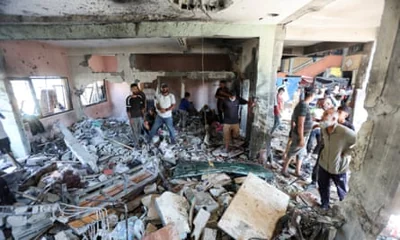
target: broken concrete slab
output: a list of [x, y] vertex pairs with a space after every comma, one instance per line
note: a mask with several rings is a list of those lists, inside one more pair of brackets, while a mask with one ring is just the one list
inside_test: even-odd
[[181, 239], [178, 230], [174, 224], [168, 224], [168, 225], [160, 229], [145, 236], [144, 237], [142, 240], [176, 240]]
[[218, 209], [219, 208], [219, 204], [215, 201], [209, 193], [205, 192], [195, 192], [195, 196], [196, 200], [195, 208], [198, 212], [200, 209], [204, 209], [208, 211], [208, 212], [212, 212]]
[[216, 229], [206, 228], [205, 228], [203, 232], [203, 235], [202, 240], [216, 240], [217, 238], [217, 231]]
[[164, 192], [160, 197], [156, 198], [156, 205], [157, 211], [159, 215], [164, 226], [169, 225], [167, 224], [173, 223], [176, 227], [178, 229], [179, 235], [181, 239], [185, 239], [187, 235], [190, 231], [188, 220], [189, 203], [187, 202], [186, 198], [178, 195], [171, 192]]
[[218, 227], [235, 239], [245, 239], [254, 238], [271, 239], [277, 222], [281, 217], [285, 215], [289, 201], [289, 196], [269, 184], [255, 175], [250, 173], [245, 181], [235, 196], [227, 209], [218, 223]]
[[98, 157], [95, 155], [88, 152], [84, 147], [78, 140], [78, 139], [74, 137], [70, 130], [62, 124], [58, 124], [60, 130], [63, 134], [65, 143], [67, 146], [76, 157], [82, 164], [89, 165], [94, 172], [99, 172], [99, 169], [97, 165]]
[[211, 186], [209, 187], [216, 186], [224, 186], [231, 183], [232, 181], [230, 177], [226, 174], [224, 173], [220, 173], [218, 174], [212, 174], [202, 175], [202, 180], [207, 182], [210, 183]]
[[207, 223], [210, 217], [210, 212], [207, 211], [203, 209], [200, 209], [200, 210], [197, 214], [193, 222], [195, 226], [195, 227], [191, 235], [192, 238], [194, 238], [194, 240], [196, 240], [200, 239], [201, 234]]
[[274, 174], [271, 170], [263, 168], [263, 167], [257, 164], [247, 163], [240, 163], [218, 162], [214, 162], [213, 167], [208, 164], [208, 162], [184, 162], [177, 164], [172, 178], [184, 178], [197, 176], [216, 173], [230, 173], [243, 175], [247, 175], [251, 172], [255, 175], [264, 179], [272, 180], [274, 178]]
[[217, 187], [219, 188], [213, 188], [209, 190], [210, 194], [215, 198], [217, 198], [222, 194], [226, 192], [227, 192], [225, 188], [221, 187]]

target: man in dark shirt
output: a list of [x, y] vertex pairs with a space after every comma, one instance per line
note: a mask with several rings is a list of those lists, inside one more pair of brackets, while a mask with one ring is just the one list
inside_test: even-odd
[[179, 107], [180, 120], [180, 124], [179, 124], [181, 128], [185, 128], [186, 127], [186, 123], [188, 115], [188, 113], [190, 106], [191, 105], [189, 100], [190, 96], [191, 96], [189, 92], [185, 92], [185, 97], [181, 99], [181, 101]]
[[230, 95], [230, 91], [229, 90], [226, 86], [226, 82], [227, 81], [224, 80], [220, 81], [219, 87], [216, 92], [215, 96], [217, 99], [217, 103], [218, 115], [220, 123], [224, 123], [223, 108], [223, 104], [224, 100], [229, 99]]
[[126, 98], [126, 108], [129, 121], [130, 124], [132, 129], [133, 135], [133, 140], [136, 146], [137, 143], [138, 144], [141, 132], [141, 130], [143, 123], [143, 118], [146, 105], [145, 106], [146, 100], [145, 94], [141, 91], [139, 89], [138, 85], [134, 83], [132, 84], [131, 85], [131, 90], [132, 94]]
[[232, 138], [235, 139], [239, 137], [240, 130], [239, 123], [239, 106], [242, 105], [247, 104], [248, 102], [240, 97], [236, 97], [236, 94], [233, 90], [229, 95], [231, 96], [227, 99], [223, 100], [222, 109], [223, 109], [224, 117], [224, 124], [223, 128], [225, 148], [225, 152], [229, 152], [229, 146], [231, 142]]
[[315, 96], [314, 89], [312, 88], [306, 88], [305, 91], [305, 99], [298, 104], [295, 108], [292, 115], [291, 126], [291, 144], [285, 159], [282, 171], [282, 174], [287, 177], [289, 176], [287, 171], [291, 160], [294, 157], [298, 158], [297, 159], [295, 176], [301, 177], [301, 167], [303, 159], [307, 156], [306, 145], [307, 141], [313, 126], [313, 123], [309, 107], [309, 103], [313, 101]]

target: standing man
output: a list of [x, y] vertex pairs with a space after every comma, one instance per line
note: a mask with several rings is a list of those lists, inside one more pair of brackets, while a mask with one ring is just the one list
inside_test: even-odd
[[175, 130], [173, 124], [172, 111], [176, 104], [175, 98], [173, 94], [169, 92], [168, 84], [164, 83], [161, 86], [161, 94], [157, 94], [155, 100], [155, 104], [156, 110], [158, 114], [156, 117], [154, 124], [150, 132], [150, 142], [160, 127], [164, 124], [166, 125], [169, 131], [170, 136], [171, 140], [171, 144], [175, 144]]
[[239, 123], [239, 106], [242, 105], [247, 104], [248, 102], [240, 97], [236, 97], [236, 93], [233, 91], [229, 93], [230, 97], [229, 98], [224, 100], [222, 105], [224, 116], [224, 122], [223, 129], [224, 141], [225, 147], [224, 152], [227, 153], [229, 152], [229, 146], [231, 142], [232, 139], [235, 139], [239, 137], [240, 130]]
[[224, 112], [223, 108], [223, 104], [224, 100], [229, 99], [230, 95], [230, 92], [226, 85], [226, 81], [225, 80], [221, 80], [219, 84], [219, 87], [216, 92], [215, 96], [217, 99], [217, 104], [218, 114], [219, 120], [221, 124], [224, 123], [224, 119], [223, 112]]
[[[6, 154], [10, 157], [11, 161], [15, 167], [20, 168], [22, 168], [22, 166], [15, 158], [11, 150], [11, 144], [8, 136], [4, 129], [4, 128], [1, 121], [0, 122], [0, 151], [2, 154]], [[0, 112], [0, 117], [1, 119], [5, 119], [5, 116], [1, 113]]]
[[126, 98], [126, 107], [127, 113], [132, 131], [133, 133], [133, 141], [136, 146], [139, 142], [140, 136], [143, 123], [143, 118], [146, 106], [146, 98], [144, 93], [140, 91], [138, 86], [136, 83], [132, 83], [134, 84], [131, 84], [131, 90], [132, 94]]
[[283, 88], [279, 88], [278, 91], [276, 98], [276, 104], [274, 107], [274, 124], [272, 129], [270, 133], [272, 135], [275, 130], [280, 126], [281, 122], [282, 112], [284, 109], [284, 102], [283, 95], [285, 91], [285, 89]]
[[185, 97], [181, 99], [181, 101], [179, 106], [180, 122], [180, 126], [183, 130], [186, 126], [186, 121], [189, 114], [188, 112], [190, 107], [190, 103], [189, 99], [191, 95], [190, 94], [189, 92], [185, 92]]
[[291, 143], [284, 162], [282, 173], [287, 178], [289, 175], [287, 171], [291, 160], [294, 157], [298, 158], [297, 159], [295, 176], [301, 177], [301, 168], [303, 159], [306, 157], [307, 153], [306, 148], [306, 144], [313, 126], [313, 122], [311, 116], [309, 107], [309, 103], [313, 101], [315, 96], [314, 89], [312, 88], [306, 88], [305, 91], [305, 99], [300, 102], [295, 108], [292, 115], [291, 124]]
[[343, 200], [347, 192], [346, 185], [347, 187], [347, 173], [350, 161], [350, 150], [355, 145], [356, 139], [356, 135], [354, 131], [338, 123], [339, 114], [333, 109], [330, 109], [326, 111], [325, 110], [321, 124], [322, 134], [323, 134], [324, 148], [321, 153], [319, 163], [318, 180], [319, 190], [321, 198], [321, 206], [324, 210], [329, 208], [330, 192], [330, 181], [332, 180], [336, 186], [340, 201]]

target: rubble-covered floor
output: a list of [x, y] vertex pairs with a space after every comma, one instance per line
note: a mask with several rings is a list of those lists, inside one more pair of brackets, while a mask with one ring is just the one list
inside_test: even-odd
[[[177, 145], [168, 145], [168, 131], [160, 130], [160, 138], [149, 145], [142, 142], [141, 146], [132, 147], [130, 127], [126, 123], [111, 119], [84, 120], [67, 129], [63, 126], [55, 127], [50, 143], [42, 142], [36, 150], [40, 153], [23, 160], [24, 169], [17, 169], [4, 160], [0, 165], [5, 174], [4, 178], [17, 199], [15, 205], [0, 207], [0, 223], [4, 234], [15, 239], [94, 239], [98, 237], [105, 239], [131, 239], [237, 239], [244, 236], [265, 239], [333, 239], [336, 230], [343, 222], [336, 207], [326, 213], [318, 209], [318, 193], [316, 188], [295, 177], [286, 178], [281, 175], [282, 155], [286, 146], [288, 129], [287, 121], [272, 137], [273, 162], [265, 161], [267, 153], [261, 151], [260, 158], [253, 161], [248, 159], [248, 150], [243, 141], [236, 141], [228, 155], [222, 152], [222, 132], [218, 127], [210, 131], [211, 138], [204, 145], [205, 131], [200, 119], [194, 116], [185, 131], [178, 130]], [[316, 159], [311, 158], [304, 163], [303, 170], [310, 175]]]

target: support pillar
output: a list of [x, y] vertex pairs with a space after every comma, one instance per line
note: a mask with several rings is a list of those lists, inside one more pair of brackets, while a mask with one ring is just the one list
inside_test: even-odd
[[356, 150], [356, 155], [353, 161], [356, 165], [353, 171], [350, 181], [350, 190], [349, 194], [341, 206], [347, 222], [338, 233], [337, 239], [349, 240], [354, 239], [375, 239], [387, 223], [389, 216], [393, 213], [400, 182], [400, 162], [398, 158], [399, 154], [400, 132], [400, 105], [398, 94], [400, 86], [400, 2], [396, 0], [386, 0], [380, 28], [370, 74], [365, 105], [368, 115], [368, 120], [363, 125], [358, 135]]
[[283, 51], [283, 43], [285, 35], [285, 31], [283, 25], [277, 25], [275, 26], [267, 26], [268, 30], [266, 29], [265, 33], [259, 38], [259, 45], [257, 69], [257, 79], [255, 93], [257, 100], [257, 106], [253, 109], [254, 113], [254, 118], [252, 126], [250, 145], [250, 159], [255, 159], [260, 150], [265, 147], [267, 134], [271, 129], [273, 122], [273, 109], [276, 87], [277, 72], [281, 59]]
[[24, 157], [30, 153], [30, 145], [26, 134], [24, 130], [22, 119], [18, 108], [16, 100], [12, 92], [11, 85], [7, 78], [5, 67], [5, 63], [4, 56], [0, 53], [0, 112], [4, 115], [6, 119], [0, 119], [7, 134], [10, 140], [12, 150], [16, 157]]

